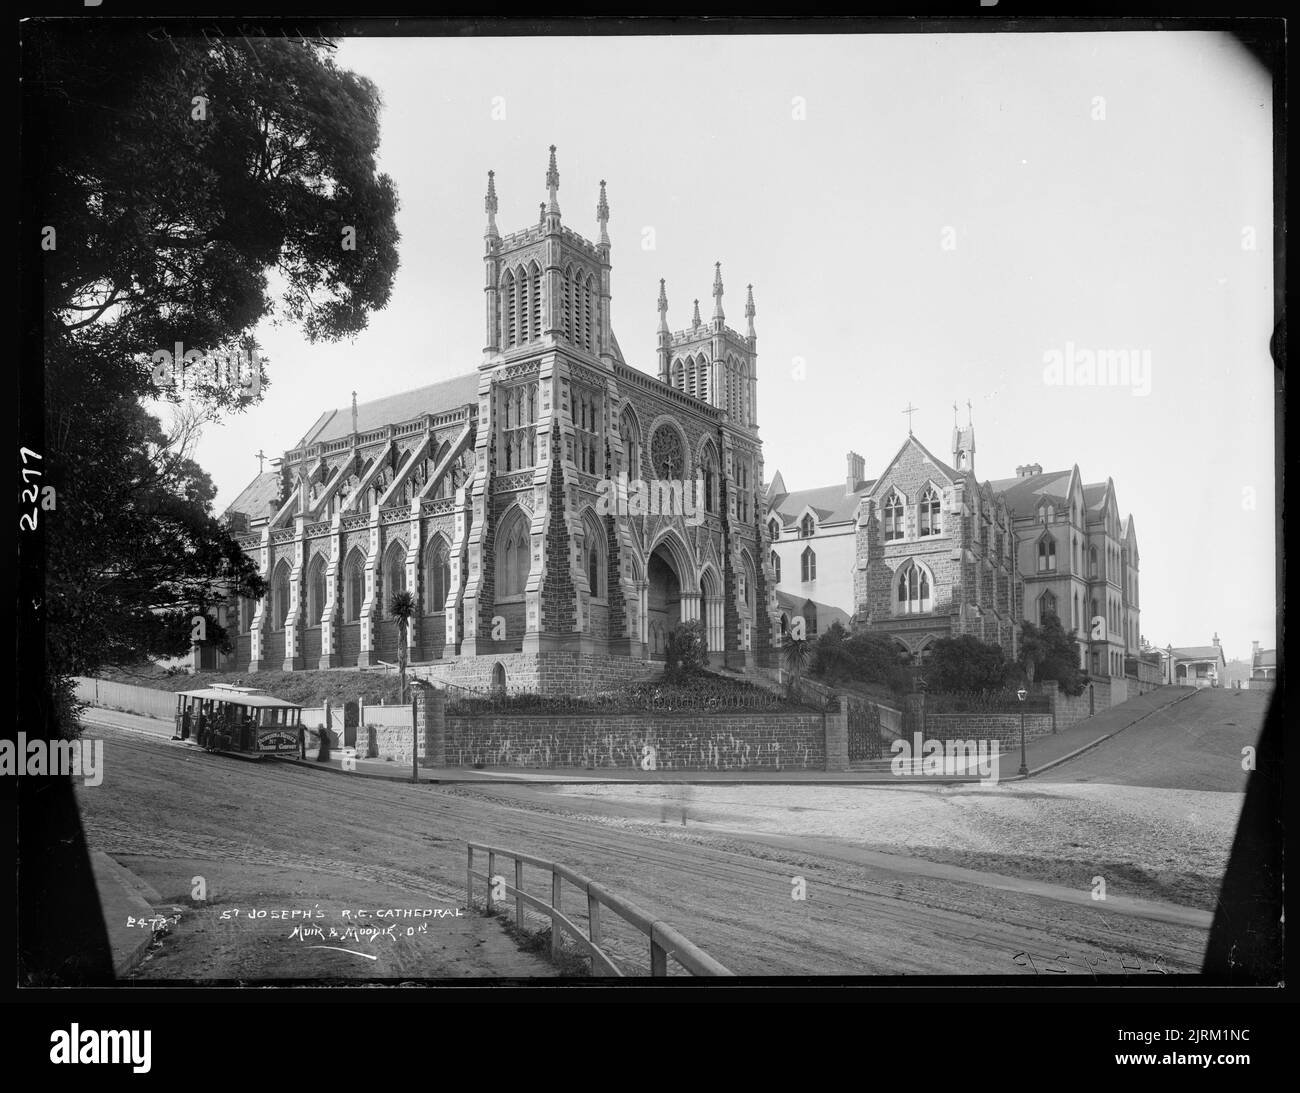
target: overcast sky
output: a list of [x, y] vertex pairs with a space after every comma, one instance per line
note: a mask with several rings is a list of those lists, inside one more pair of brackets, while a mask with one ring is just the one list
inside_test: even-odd
[[[473, 371], [484, 346], [482, 243], [485, 172], [495, 169], [503, 234], [536, 223], [549, 143], [557, 144], [563, 222], [591, 239], [600, 178], [608, 181], [614, 328], [630, 365], [654, 373], [658, 278], [666, 278], [672, 328], [687, 326], [694, 297], [710, 315], [713, 262], [722, 261], [728, 323], [743, 330], [744, 285], [753, 282], [757, 309], [759, 421], [768, 479], [779, 469], [791, 490], [843, 480], [849, 448], [865, 456], [868, 478], [878, 474], [905, 439], [910, 401], [916, 434], [940, 459], [949, 457], [953, 402], [972, 402], [980, 479], [1011, 477], [1020, 463], [1080, 469], [1086, 483], [1114, 478], [1121, 515], [1135, 514], [1141, 558], [1142, 630], [1155, 644], [1207, 644], [1217, 630], [1229, 657], [1248, 656], [1252, 638], [1273, 645], [1275, 618], [1271, 331], [1273, 305], [1271, 92], [1268, 78], [1229, 37], [1198, 32], [750, 37], [345, 40], [336, 59], [376, 82], [384, 102], [380, 164], [399, 188], [400, 266], [390, 304], [354, 342], [312, 347], [289, 326], [260, 328], [273, 382], [260, 408], [208, 430], [197, 452], [227, 506], [257, 471], [256, 450], [278, 455], [298, 441], [321, 411]], [[1151, 368], [1122, 385], [1047, 383], [1047, 363], [1074, 353], [1130, 349]]]

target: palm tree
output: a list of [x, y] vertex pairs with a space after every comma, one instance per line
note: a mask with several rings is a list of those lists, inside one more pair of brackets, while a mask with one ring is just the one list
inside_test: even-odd
[[399, 701], [404, 703], [407, 699], [406, 692], [407, 640], [410, 621], [415, 614], [416, 604], [413, 595], [408, 591], [403, 590], [392, 593], [389, 604], [389, 615], [397, 620], [399, 641], [398, 656], [400, 686]]
[[787, 642], [783, 647], [782, 655], [785, 667], [793, 679], [787, 684], [789, 692], [792, 696], [804, 672], [808, 667], [812, 653], [812, 647], [806, 639], [795, 639]]

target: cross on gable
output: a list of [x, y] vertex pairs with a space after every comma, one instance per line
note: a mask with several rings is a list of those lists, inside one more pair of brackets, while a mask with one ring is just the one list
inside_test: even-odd
[[912, 434], [912, 415], [920, 409], [912, 406], [909, 399], [909, 405], [903, 412], [908, 416], [909, 420], [908, 428], [910, 437]]

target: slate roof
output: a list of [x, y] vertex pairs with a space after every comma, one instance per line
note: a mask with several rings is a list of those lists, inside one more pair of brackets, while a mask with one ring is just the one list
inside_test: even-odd
[[1099, 511], [1103, 505], [1107, 487], [1107, 483], [1084, 484], [1083, 489], [1085, 506], [1090, 511]]
[[[445, 380], [409, 391], [358, 404], [356, 432], [366, 432], [389, 425], [410, 421], [426, 413], [441, 413], [464, 405], [477, 403], [479, 374], [475, 372]], [[341, 439], [353, 432], [351, 410], [349, 405], [322, 415], [295, 448]]]
[[1066, 500], [1072, 468], [1028, 477], [996, 480], [989, 483], [993, 490], [1004, 495], [1008, 508], [1014, 517], [1033, 516], [1038, 504], [1045, 496], [1055, 502], [1062, 502]]
[[278, 497], [280, 475], [277, 470], [258, 474], [253, 480], [227, 508], [227, 512], [243, 512], [252, 519], [264, 518], [268, 513], [268, 505]]
[[1258, 658], [1254, 660], [1253, 667], [1277, 667], [1277, 662], [1276, 649], [1260, 650]]
[[783, 528], [794, 525], [806, 508], [811, 508], [819, 524], [849, 522], [855, 518], [860, 500], [874, 484], [874, 479], [860, 484], [859, 489], [852, 493], [846, 493], [844, 482], [816, 488], [785, 493], [772, 498], [769, 508], [782, 522]]
[[1184, 647], [1176, 647], [1172, 648], [1172, 654], [1176, 659], [1185, 660], [1224, 660], [1221, 647], [1212, 646]]

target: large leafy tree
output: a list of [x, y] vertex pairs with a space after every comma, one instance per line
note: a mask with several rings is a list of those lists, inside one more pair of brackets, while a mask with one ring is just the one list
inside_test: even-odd
[[932, 690], [946, 692], [978, 692], [1001, 689], [1007, 684], [1010, 673], [1015, 672], [1015, 665], [1007, 661], [1000, 647], [984, 642], [972, 635], [960, 635], [953, 638], [943, 638], [934, 642], [926, 669], [927, 683]]
[[[256, 402], [269, 379], [262, 361], [254, 384], [247, 375], [177, 388], [173, 373], [155, 370], [158, 350], [254, 350], [253, 327], [266, 316], [293, 323], [312, 341], [350, 336], [364, 328], [370, 312], [386, 306], [397, 264], [396, 195], [391, 179], [377, 171], [379, 98], [371, 82], [337, 67], [329, 41], [227, 38], [149, 38], [135, 29], [101, 23], [74, 28], [47, 23], [28, 36], [26, 61], [35, 148], [29, 166], [38, 181], [45, 295], [45, 485], [55, 487], [57, 507], [42, 514], [47, 546], [47, 669], [57, 695], [71, 675], [188, 650], [196, 614], [205, 617], [208, 640], [226, 642], [212, 607], [233, 591], [257, 597], [265, 589], [253, 565], [212, 511], [215, 488], [191, 456], [196, 426]], [[181, 418], [169, 431], [144, 407], [150, 399], [175, 402]]]
[[1026, 621], [1022, 624], [1019, 663], [1029, 681], [1055, 679], [1065, 693], [1076, 696], [1082, 693], [1085, 677], [1078, 665], [1078, 654], [1076, 642], [1064, 629], [1058, 617], [1050, 612], [1039, 626]]

